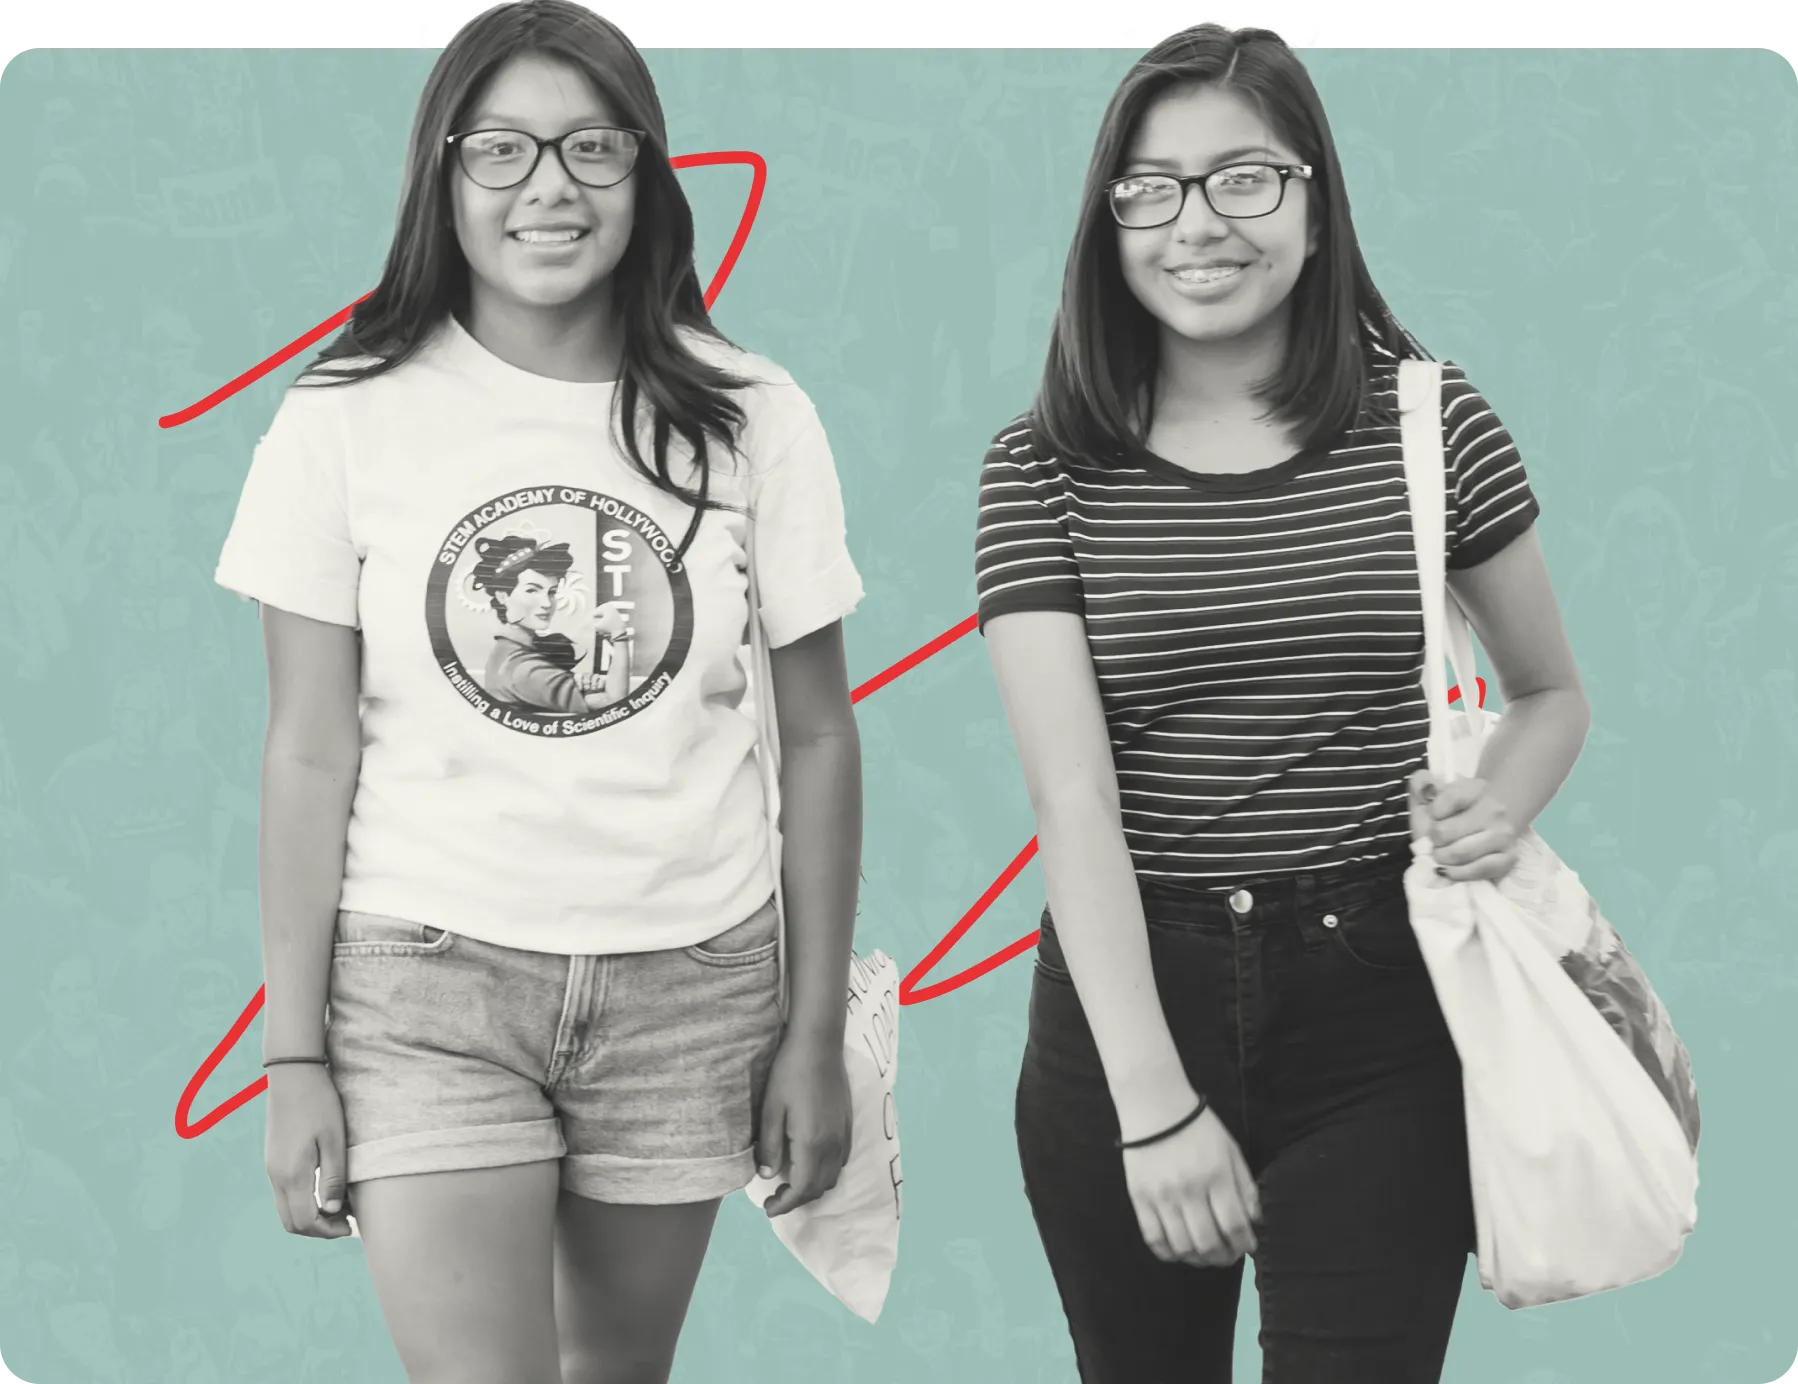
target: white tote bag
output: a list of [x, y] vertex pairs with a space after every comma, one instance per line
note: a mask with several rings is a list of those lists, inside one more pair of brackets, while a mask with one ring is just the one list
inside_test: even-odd
[[[853, 954], [847, 996], [845, 1055], [852, 1102], [852, 1147], [836, 1186], [815, 1201], [771, 1220], [776, 1235], [825, 1288], [866, 1321], [878, 1321], [897, 1256], [901, 1202], [901, 1170], [894, 1090], [898, 1050], [899, 976], [896, 963], [878, 950], [865, 957]], [[779, 925], [780, 998], [784, 1013], [787, 995], [786, 914], [782, 884], [779, 802], [780, 744], [773, 702], [772, 673], [756, 578], [755, 521], [749, 524], [750, 692], [759, 732], [757, 754], [766, 805]], [[780, 1181], [755, 1177], [744, 1192], [759, 1208], [776, 1192]]]
[[[1645, 976], [1574, 874], [1532, 831], [1521, 838], [1516, 866], [1500, 881], [1453, 882], [1436, 875], [1427, 839], [1416, 842], [1405, 882], [1414, 930], [1463, 1067], [1480, 1279], [1507, 1307], [1518, 1308], [1585, 1296], [1649, 1278], [1673, 1266], [1696, 1219], [1698, 1108], [1689, 1059]], [[1438, 363], [1406, 360], [1400, 367], [1401, 432], [1424, 609], [1424, 692], [1430, 713], [1428, 768], [1440, 781], [1472, 776], [1496, 715], [1477, 706], [1471, 634], [1466, 618], [1446, 588], [1446, 492]], [[1446, 657], [1463, 692], [1456, 711], [1447, 703]]]

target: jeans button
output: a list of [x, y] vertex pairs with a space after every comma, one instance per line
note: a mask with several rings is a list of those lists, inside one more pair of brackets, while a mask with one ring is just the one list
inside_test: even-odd
[[1325, 928], [1334, 928], [1338, 926], [1339, 921], [1338, 916], [1332, 913], [1324, 915], [1322, 919], [1322, 923]]
[[1239, 915], [1245, 915], [1252, 909], [1254, 902], [1253, 894], [1245, 889], [1238, 889], [1229, 896], [1227, 901], [1230, 908]]

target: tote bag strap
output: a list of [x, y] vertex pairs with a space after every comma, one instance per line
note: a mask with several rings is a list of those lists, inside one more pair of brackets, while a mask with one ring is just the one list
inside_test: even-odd
[[782, 837], [780, 827], [780, 750], [778, 724], [775, 712], [771, 658], [762, 617], [757, 570], [756, 541], [757, 524], [752, 508], [748, 515], [746, 553], [748, 585], [747, 596], [750, 652], [750, 693], [757, 725], [757, 743], [754, 751], [763, 790], [778, 927], [777, 947], [779, 1002], [783, 1018], [787, 1008], [787, 927], [782, 878]]
[[1402, 449], [1422, 602], [1424, 633], [1423, 690], [1429, 714], [1428, 764], [1432, 774], [1445, 778], [1454, 774], [1451, 734], [1453, 713], [1448, 705], [1445, 660], [1451, 665], [1463, 694], [1459, 701], [1460, 714], [1477, 730], [1479, 715], [1471, 637], [1467, 619], [1446, 586], [1447, 511], [1448, 503], [1441, 398], [1442, 376], [1440, 362], [1406, 359], [1399, 364], [1399, 402]]

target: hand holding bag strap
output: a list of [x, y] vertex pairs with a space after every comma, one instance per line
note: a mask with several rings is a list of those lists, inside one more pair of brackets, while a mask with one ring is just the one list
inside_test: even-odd
[[764, 796], [778, 926], [779, 1000], [783, 1017], [787, 1007], [787, 930], [782, 871], [779, 780], [781, 759], [777, 718], [775, 713], [771, 656], [761, 615], [756, 549], [756, 521], [752, 510], [748, 517], [746, 553], [751, 661], [751, 693], [756, 715], [758, 738], [755, 753]]

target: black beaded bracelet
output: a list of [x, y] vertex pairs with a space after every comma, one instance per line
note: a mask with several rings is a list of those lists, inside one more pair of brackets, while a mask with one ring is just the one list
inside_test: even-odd
[[329, 1066], [328, 1059], [321, 1056], [286, 1056], [266, 1059], [262, 1064], [264, 1069], [281, 1064], [307, 1064]]
[[1115, 1147], [1122, 1151], [1147, 1146], [1164, 1140], [1185, 1129], [1197, 1120], [1208, 1107], [1208, 1099], [1201, 1095], [1195, 1109], [1180, 1121], [1156, 1133], [1130, 1141], [1124, 1141], [1121, 1137], [1114, 1141]]

